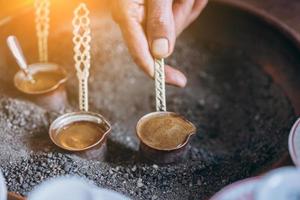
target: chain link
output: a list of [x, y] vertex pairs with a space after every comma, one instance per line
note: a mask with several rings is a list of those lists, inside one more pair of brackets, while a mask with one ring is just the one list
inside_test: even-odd
[[88, 81], [90, 64], [91, 54], [90, 56], [91, 44], [90, 46], [91, 40], [91, 33], [90, 24], [89, 11], [85, 3], [81, 3], [74, 11], [74, 17], [72, 22], [73, 28], [73, 33], [74, 53], [75, 67], [77, 72], [77, 76], [79, 81], [79, 103], [80, 109], [84, 111], [88, 111]]
[[49, 25], [50, 20], [49, 16], [50, 12], [50, 0], [35, 0], [34, 7], [35, 5], [35, 18], [36, 28], [38, 40], [38, 44], [39, 58], [40, 62], [47, 62], [48, 60], [48, 45]]
[[164, 59], [154, 59], [155, 69], [155, 85], [156, 103], [156, 111], [166, 111], [166, 103], [165, 84], [165, 76], [164, 63]]

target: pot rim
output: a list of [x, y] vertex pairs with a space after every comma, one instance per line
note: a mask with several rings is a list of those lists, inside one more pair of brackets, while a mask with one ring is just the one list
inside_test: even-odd
[[[17, 89], [22, 92], [26, 94], [35, 95], [45, 94], [53, 91], [57, 89], [57, 88], [68, 80], [68, 77], [65, 69], [54, 63], [46, 62], [48, 63], [36, 63], [28, 65], [28, 69], [33, 68], [33, 69], [36, 68], [40, 67], [44, 65], [47, 65], [48, 68], [53, 68], [53, 70], [56, 70], [60, 72], [63, 76], [55, 85], [48, 89], [39, 91], [24, 91], [17, 83], [20, 76], [23, 76], [24, 71], [20, 70], [15, 74], [14, 79], [14, 84]], [[46, 69], [45, 71], [47, 71]]]
[[[151, 112], [141, 117], [138, 121], [136, 127], [136, 134], [138, 138], [140, 141], [141, 142], [148, 147], [154, 150], [165, 152], [168, 152], [180, 149], [187, 145], [188, 142], [191, 136], [195, 134], [197, 129], [196, 128], [194, 124], [186, 119], [181, 115], [174, 112], [164, 111], [154, 111], [156, 112]], [[163, 148], [157, 148], [149, 145], [145, 143], [139, 133], [139, 129], [144, 120], [145, 120], [148, 118], [153, 116], [154, 115], [171, 115], [179, 117], [182, 119], [190, 125], [191, 125], [192, 129], [188, 134], [184, 142], [180, 145], [176, 147], [167, 149]]]
[[[55, 145], [59, 147], [68, 151], [75, 152], [80, 152], [88, 150], [98, 145], [101, 145], [105, 140], [110, 132], [112, 127], [111, 126], [109, 122], [101, 115], [97, 113], [91, 112], [81, 111], [77, 111], [79, 112], [72, 112], [64, 114], [55, 119], [50, 125], [48, 133], [51, 140]], [[57, 142], [56, 141], [53, 136], [56, 129], [58, 129], [53, 126], [60, 126], [56, 124], [65, 119], [68, 118], [74, 117], [74, 115], [79, 115], [77, 116], [83, 115], [97, 118], [100, 120], [101, 120], [101, 124], [105, 124], [108, 128], [100, 139], [95, 143], [89, 146], [82, 149], [74, 149], [65, 147], [61, 145]], [[81, 120], [84, 121], [90, 121], [88, 120]], [[97, 124], [97, 122], [93, 122], [95, 123]], [[100, 122], [98, 123], [99, 125], [100, 123]]]

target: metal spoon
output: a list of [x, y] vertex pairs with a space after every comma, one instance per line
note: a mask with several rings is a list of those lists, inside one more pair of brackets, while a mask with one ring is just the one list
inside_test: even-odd
[[9, 36], [7, 39], [7, 44], [9, 48], [12, 53], [12, 54], [16, 60], [20, 68], [26, 75], [30, 81], [31, 83], [35, 83], [35, 81], [32, 76], [32, 75], [28, 69], [28, 66], [22, 50], [20, 45], [16, 37], [14, 36]]

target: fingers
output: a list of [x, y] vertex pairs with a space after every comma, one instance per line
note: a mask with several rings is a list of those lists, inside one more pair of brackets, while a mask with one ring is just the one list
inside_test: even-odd
[[175, 24], [176, 32], [176, 36], [180, 35], [180, 33], [184, 30], [186, 22], [190, 15], [193, 7], [194, 5], [194, 0], [176, 0], [173, 5], [173, 11]]
[[[121, 27], [123, 35], [124, 38], [127, 44], [129, 51], [133, 58], [136, 64], [148, 75], [152, 78], [154, 77], [154, 61], [150, 52], [147, 39], [140, 24], [133, 21], [134, 22], [131, 22], [127, 23], [126, 27]], [[179, 87], [184, 87], [186, 84], [187, 80], [184, 74], [177, 70], [171, 67], [166, 65], [165, 68], [165, 80], [167, 84], [173, 85]]]
[[190, 15], [187, 20], [186, 27], [196, 19], [205, 7], [207, 5], [208, 1], [209, 0], [195, 0], [192, 10], [190, 14]]
[[[154, 58], [165, 58], [170, 55], [173, 51], [175, 43], [176, 36], [172, 5], [173, 7], [173, 0], [147, 0], [147, 20], [146, 29], [147, 37], [151, 52]], [[165, 70], [165, 79], [167, 83], [180, 87], [185, 87], [187, 80], [184, 74], [178, 70], [166, 65]]]
[[[132, 22], [128, 23], [127, 23], [126, 27], [121, 28], [126, 42], [129, 50], [136, 64], [148, 75], [152, 78], [154, 77], [154, 61], [150, 52], [147, 39], [140, 24]], [[173, 85], [179, 87], [184, 87], [186, 84], [187, 80], [184, 74], [170, 66], [166, 65], [165, 68], [165, 80], [167, 84]]]
[[187, 81], [186, 77], [183, 73], [176, 69], [170, 66], [166, 65], [165, 68], [165, 79], [166, 83], [177, 86], [182, 88], [186, 86]]
[[177, 36], [195, 20], [199, 15], [206, 5], [207, 4], [207, 0], [178, 0], [174, 2], [173, 8], [174, 18], [176, 30], [176, 34]]
[[146, 32], [150, 48], [152, 55], [156, 58], [165, 58], [171, 54], [174, 48], [175, 40], [176, 36], [175, 32], [175, 28], [172, 10], [172, 6], [173, 0], [147, 0], [147, 17]]
[[144, 33], [144, 31], [142, 27], [138, 22], [134, 21], [130, 21], [125, 24], [121, 25], [123, 36], [127, 44], [129, 51], [133, 58], [133, 59], [137, 65], [141, 67], [142, 70], [146, 72], [146, 74], [153, 78], [154, 74], [154, 62], [151, 54], [149, 49], [148, 42]]
[[[112, 5], [112, 13], [114, 20], [118, 23], [120, 27], [125, 41], [128, 47], [129, 51], [133, 58], [136, 64], [148, 75], [153, 78], [154, 74], [154, 64], [153, 55], [151, 52], [147, 38], [143, 27], [142, 26], [142, 21], [144, 21], [140, 15], [144, 16], [144, 10], [139, 8], [144, 8], [144, 6], [140, 4], [135, 4], [129, 5], [127, 0], [114, 0], [114, 5]], [[165, 71], [166, 83], [176, 86], [180, 87], [184, 87], [186, 84], [186, 79], [184, 75], [179, 71], [169, 66], [166, 66]], [[137, 8], [142, 12], [137, 13]], [[131, 2], [132, 4], [132, 0], [128, 0]], [[126, 1], [126, 3], [123, 2]]]
[[116, 21], [119, 25], [124, 24], [126, 24], [128, 20], [129, 21], [133, 20], [143, 23], [145, 16], [144, 6], [145, 0], [112, 0], [114, 1], [109, 1], [109, 4], [112, 16], [115, 22]]
[[121, 29], [124, 39], [128, 47], [128, 49], [133, 58], [135, 62], [144, 72], [152, 78], [154, 74], [154, 70], [153, 68], [154, 62], [150, 53], [147, 39], [145, 35], [144, 30], [141, 24], [144, 20], [144, 12], [145, 14], [144, 5], [144, 0], [115, 0], [111, 2], [111, 9], [112, 15], [114, 19], [119, 25]]

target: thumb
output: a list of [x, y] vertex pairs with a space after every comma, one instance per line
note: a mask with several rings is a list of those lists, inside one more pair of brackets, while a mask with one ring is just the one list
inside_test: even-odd
[[147, 0], [147, 22], [146, 27], [147, 37], [152, 55], [156, 58], [165, 58], [173, 52], [176, 35], [175, 31], [175, 27], [172, 9], [172, 0]]

